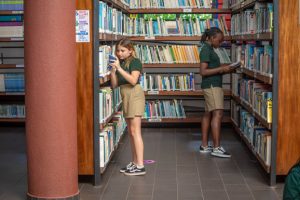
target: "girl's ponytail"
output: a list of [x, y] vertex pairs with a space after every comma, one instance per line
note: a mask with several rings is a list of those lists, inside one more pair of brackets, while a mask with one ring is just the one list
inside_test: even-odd
[[209, 35], [209, 29], [206, 29], [204, 33], [203, 33], [201, 37], [201, 41], [202, 43], [206, 41], [206, 40]]

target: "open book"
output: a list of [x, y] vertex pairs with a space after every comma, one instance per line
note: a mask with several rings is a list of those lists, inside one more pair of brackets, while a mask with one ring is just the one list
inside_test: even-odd
[[235, 62], [229, 65], [232, 69], [237, 69], [235, 68], [241, 67], [241, 63], [242, 62], [238, 61], [236, 62]]

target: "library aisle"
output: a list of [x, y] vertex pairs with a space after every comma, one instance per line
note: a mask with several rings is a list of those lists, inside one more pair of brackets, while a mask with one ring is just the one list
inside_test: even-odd
[[[147, 172], [146, 176], [136, 177], [130, 177], [119, 173], [119, 168], [128, 163], [130, 156], [130, 146], [127, 134], [124, 136], [116, 153], [103, 176], [102, 185], [95, 187], [89, 183], [80, 183], [80, 200], [203, 200], [273, 200], [282, 199], [282, 195], [283, 183], [279, 183], [274, 187], [269, 187], [268, 182], [262, 170], [260, 170], [260, 165], [237, 135], [231, 127], [222, 128], [223, 132], [222, 143], [227, 150], [232, 153], [232, 159], [225, 159], [213, 157], [207, 154], [205, 155], [199, 153], [198, 148], [200, 144], [199, 128], [144, 128], [143, 133], [145, 148], [145, 160], [152, 160], [156, 162], [146, 165]], [[1, 127], [0, 132], [0, 200], [22, 200], [26, 198], [27, 185], [26, 168], [25, 139], [24, 128], [5, 128]]]

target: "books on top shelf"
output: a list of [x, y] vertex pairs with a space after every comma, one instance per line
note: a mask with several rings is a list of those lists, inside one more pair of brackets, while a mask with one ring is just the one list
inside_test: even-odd
[[0, 0], [0, 10], [2, 10], [19, 11], [24, 10], [24, 1], [22, 0]]
[[155, 63], [200, 63], [198, 47], [195, 45], [168, 45], [160, 44], [162, 45], [148, 44], [150, 45], [142, 44], [138, 44], [134, 46], [137, 56], [142, 62], [146, 64]]
[[194, 91], [195, 89], [194, 73], [184, 74], [151, 74], [143, 73], [140, 80], [140, 84], [144, 90], [145, 91]]
[[240, 13], [233, 15], [232, 14], [231, 23], [231, 34], [232, 36], [237, 35], [254, 34], [263, 33], [268, 33], [273, 31], [273, 3], [256, 2], [254, 8], [252, 9], [248, 9]]
[[180, 15], [172, 14], [131, 14], [129, 19], [130, 27], [133, 27], [129, 31], [129, 35], [136, 36], [201, 36], [205, 29], [212, 27], [219, 27], [223, 31], [225, 36], [229, 35], [229, 33], [225, 17], [224, 15], [221, 15], [217, 18], [213, 18], [211, 14], [178, 14]]
[[152, 119], [171, 118], [186, 118], [186, 116], [184, 108], [182, 102], [182, 100], [172, 99], [174, 100], [162, 100], [150, 101], [146, 101], [145, 112], [144, 117], [142, 118], [148, 119]]
[[0, 118], [25, 118], [25, 105], [13, 104], [1, 104], [0, 107]]
[[3, 73], [5, 74], [0, 74], [0, 92], [24, 92], [25, 88], [24, 81], [24, 74], [22, 73]]

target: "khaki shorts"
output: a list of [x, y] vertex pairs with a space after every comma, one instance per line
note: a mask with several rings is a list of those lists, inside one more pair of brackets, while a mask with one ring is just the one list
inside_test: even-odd
[[121, 90], [120, 89], [122, 100], [123, 110], [123, 114], [125, 118], [133, 118], [136, 116], [142, 116], [144, 115], [145, 107], [145, 97], [144, 92], [142, 88], [139, 84], [137, 84], [134, 86], [133, 86], [129, 84], [125, 84], [127, 85], [122, 85], [120, 86]]
[[219, 109], [224, 109], [224, 93], [222, 88], [218, 87], [210, 87], [212, 88], [203, 89], [205, 101], [205, 111], [211, 112], [211, 111]]

